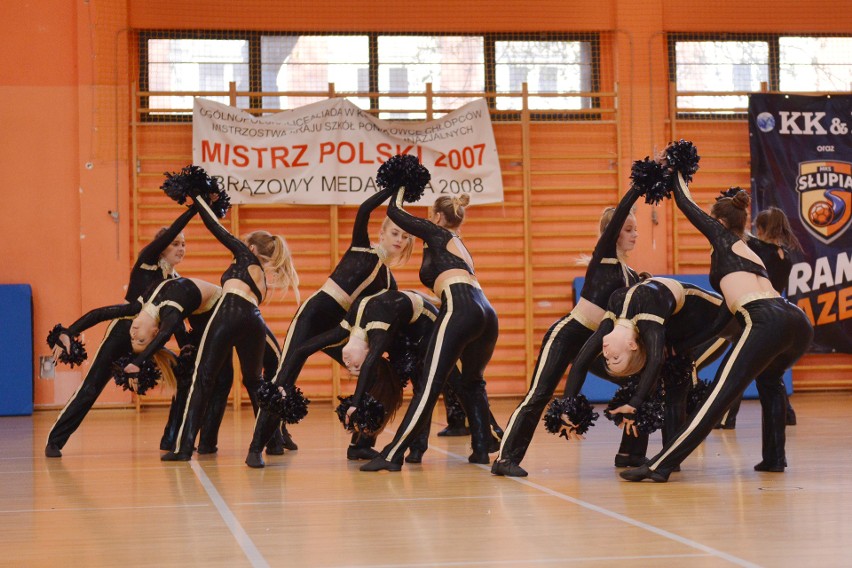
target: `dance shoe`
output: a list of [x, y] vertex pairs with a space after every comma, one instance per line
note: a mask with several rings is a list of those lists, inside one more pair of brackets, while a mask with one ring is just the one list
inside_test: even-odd
[[529, 473], [517, 464], [516, 464], [506, 459], [501, 459], [494, 462], [491, 469], [491, 473], [498, 476], [517, 477], [526, 477]]
[[298, 450], [298, 446], [293, 440], [290, 434], [284, 425], [282, 423], [281, 432], [283, 440], [283, 448], [290, 451], [294, 451]]
[[637, 467], [644, 465], [647, 461], [645, 455], [627, 454], [617, 454], [614, 459], [614, 465], [616, 468]]
[[52, 443], [48, 443], [45, 448], [44, 452], [46, 457], [51, 458], [58, 458], [62, 456], [61, 450], [59, 446]]
[[264, 468], [265, 464], [261, 452], [257, 451], [257, 452], [249, 450], [245, 462], [249, 467], [254, 468]]
[[437, 436], [442, 437], [447, 437], [466, 436], [470, 434], [470, 429], [464, 426], [449, 426], [449, 425], [437, 433]]
[[283, 455], [285, 452], [285, 447], [280, 437], [276, 436], [267, 444], [265, 451], [267, 455]]
[[796, 414], [792, 407], [788, 406], [786, 413], [786, 417], [785, 424], [787, 426], [793, 426], [797, 424]]
[[634, 482], [642, 481], [648, 479], [658, 483], [663, 483], [667, 482], [670, 474], [670, 470], [665, 470], [661, 469], [655, 470], [651, 470], [648, 465], [643, 465], [639, 467], [625, 470], [619, 474], [623, 479]]
[[409, 452], [405, 459], [405, 463], [414, 463], [418, 464], [422, 462], [422, 458], [425, 451], [419, 449], [415, 449], [411, 448]]
[[161, 456], [161, 461], [190, 461], [191, 457], [191, 453], [176, 452], [170, 451], [165, 454]]
[[786, 462], [779, 464], [767, 463], [766, 461], [762, 461], [754, 466], [754, 470], [760, 472], [770, 472], [781, 473], [785, 472]]
[[350, 445], [347, 449], [347, 459], [352, 461], [359, 460], [372, 460], [379, 456], [379, 452], [373, 448], [367, 447], [358, 447]]
[[396, 472], [401, 471], [402, 467], [402, 463], [397, 463], [386, 460], [383, 456], [378, 455], [373, 459], [360, 467], [360, 471], [371, 472], [385, 471]]
[[473, 452], [468, 458], [469, 463], [476, 464], [490, 464], [490, 458], [487, 452]]
[[218, 452], [217, 446], [211, 446], [204, 444], [199, 444], [197, 451], [200, 455], [214, 454]]

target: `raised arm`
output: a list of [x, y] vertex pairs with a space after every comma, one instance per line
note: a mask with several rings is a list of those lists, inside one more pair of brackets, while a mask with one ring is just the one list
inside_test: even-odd
[[437, 225], [426, 219], [419, 218], [411, 215], [402, 208], [403, 204], [404, 188], [401, 187], [392, 198], [388, 206], [388, 215], [392, 221], [405, 231], [423, 240], [428, 242], [433, 239], [444, 230]]
[[239, 239], [233, 235], [221, 224], [209, 205], [204, 199], [199, 197], [195, 202], [195, 206], [198, 210], [204, 224], [217, 240], [225, 246], [235, 257], [250, 252], [247, 246]]
[[616, 208], [610, 221], [602, 233], [595, 248], [594, 253], [595, 257], [615, 257], [616, 253], [616, 245], [623, 225], [630, 213], [633, 206], [641, 194], [631, 186], [622, 198]]
[[688, 187], [681, 173], [678, 171], [673, 188], [674, 198], [678, 207], [692, 224], [712, 243], [717, 242], [717, 236], [720, 232], [726, 230], [723, 225], [704, 211], [693, 201]]
[[370, 247], [369, 224], [370, 217], [373, 211], [392, 195], [392, 191], [387, 189], [379, 191], [365, 200], [359, 207], [356, 216], [353, 229], [351, 246], [366, 247]]
[[142, 249], [137, 260], [137, 264], [143, 264], [156, 265], [161, 254], [174, 240], [183, 230], [197, 211], [196, 207], [190, 207], [173, 222], [164, 233], [156, 238]]

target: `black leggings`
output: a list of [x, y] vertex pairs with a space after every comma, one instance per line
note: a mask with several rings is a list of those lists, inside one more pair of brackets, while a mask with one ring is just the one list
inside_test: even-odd
[[484, 370], [492, 355], [498, 335], [498, 322], [496, 314], [482, 291], [466, 283], [456, 283], [447, 287], [442, 295], [442, 306], [430, 338], [423, 366], [423, 393], [414, 395], [404, 418], [393, 439], [381, 452], [384, 459], [401, 464], [404, 452], [429, 423], [435, 404], [450, 373], [460, 359], [462, 376], [458, 388], [458, 393], [464, 402], [470, 422], [487, 426], [472, 428], [472, 445], [474, 453], [487, 453], [490, 436], [488, 399], [485, 391]]
[[739, 308], [734, 315], [744, 330], [721, 363], [710, 389], [709, 397], [689, 416], [685, 424], [649, 463], [650, 469], [669, 471], [683, 461], [708, 435], [733, 402], [741, 395], [753, 378], [757, 382], [762, 410], [763, 460], [771, 465], [782, 465], [785, 461], [785, 421], [786, 417], [785, 390], [782, 378], [783, 372], [797, 361], [809, 347], [813, 334], [813, 328], [802, 310], [781, 298], [752, 300]]
[[222, 380], [221, 369], [230, 359], [232, 347], [236, 349], [244, 382], [248, 385], [258, 384], [261, 379], [267, 327], [257, 306], [238, 295], [226, 291], [218, 302], [203, 334], [196, 358], [195, 369], [177, 443], [176, 452], [190, 456], [212, 393], [222, 387], [216, 382]]
[[579, 322], [570, 313], [554, 323], [545, 334], [532, 379], [527, 395], [514, 411], [508, 422], [497, 459], [505, 459], [515, 464], [520, 464], [525, 455], [545, 408], [550, 401], [558, 384], [564, 375], [568, 366], [594, 331]]
[[131, 346], [129, 332], [132, 319], [117, 319], [110, 322], [104, 337], [98, 348], [87, 373], [81, 384], [66, 404], [48, 435], [47, 443], [62, 448], [80, 425], [107, 384], [113, 376], [112, 365], [118, 359], [131, 353]]
[[[341, 323], [346, 315], [346, 310], [326, 292], [319, 290], [301, 305], [290, 323], [282, 351], [279, 367], [273, 382], [288, 389], [293, 387], [307, 359], [312, 354], [298, 348], [312, 338], [330, 330]], [[260, 452], [269, 441], [281, 420], [262, 408], [257, 414], [254, 432], [249, 451]], [[340, 349], [333, 351], [322, 349], [341, 364]]]

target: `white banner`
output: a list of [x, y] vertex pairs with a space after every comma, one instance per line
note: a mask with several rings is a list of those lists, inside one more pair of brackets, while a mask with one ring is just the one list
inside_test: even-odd
[[258, 117], [229, 106], [196, 97], [193, 114], [193, 163], [202, 167], [226, 189], [233, 203], [358, 204], [377, 191], [375, 176], [380, 165], [395, 154], [415, 154], [431, 174], [431, 183], [426, 189], [423, 204], [429, 205], [439, 195], [471, 194], [471, 204], [501, 202], [503, 198], [502, 176], [488, 108], [484, 99], [476, 100], [439, 119], [427, 122], [394, 122], [377, 119], [344, 98], [335, 98], [276, 114]]

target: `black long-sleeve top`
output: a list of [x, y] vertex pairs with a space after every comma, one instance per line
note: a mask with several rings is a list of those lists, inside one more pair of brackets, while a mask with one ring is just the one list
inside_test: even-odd
[[411, 215], [402, 208], [404, 188], [400, 188], [388, 206], [388, 215], [400, 228], [424, 241], [423, 258], [419, 273], [420, 281], [430, 289], [434, 289], [434, 285], [437, 279], [443, 272], [453, 269], [462, 269], [473, 275], [473, 267], [469, 266], [465, 260], [449, 251], [447, 245], [456, 235], [452, 232], [428, 220], [415, 217]]
[[166, 275], [159, 263], [160, 255], [174, 240], [180, 234], [197, 211], [196, 207], [191, 207], [181, 215], [180, 215], [165, 232], [143, 248], [131, 270], [130, 279], [125, 297], [128, 302], [135, 302], [147, 291], [165, 279], [178, 277], [172, 268]]
[[764, 241], [750, 234], [746, 240], [747, 245], [759, 256], [763, 263], [769, 276], [769, 279], [773, 287], [779, 294], [784, 292], [787, 287], [790, 274], [793, 266], [790, 250], [783, 246]]
[[257, 257], [244, 242], [233, 235], [220, 223], [208, 205], [203, 199], [199, 197], [196, 201], [196, 206], [205, 225], [218, 241], [226, 247], [234, 256], [233, 262], [223, 273], [220, 279], [222, 286], [227, 280], [237, 279], [247, 284], [257, 298], [258, 303], [263, 302], [266, 286], [265, 280], [262, 289], [252, 276], [249, 270], [249, 266], [257, 266], [262, 269], [262, 265]]
[[[567, 379], [565, 396], [573, 396], [580, 392], [592, 362], [602, 353], [604, 336], [611, 332], [619, 319], [627, 320], [635, 326], [646, 351], [646, 363], [640, 374], [637, 389], [629, 404], [637, 409], [657, 385], [667, 346], [679, 353], [687, 351], [719, 333], [730, 318], [730, 314], [719, 296], [687, 283], [678, 283], [683, 287], [686, 300], [680, 306], [670, 288], [658, 280], [650, 279], [627, 288], [622, 288], [613, 293], [609, 299], [607, 315], [598, 329], [587, 341], [576, 357]], [[717, 314], [715, 321], [709, 322], [696, 321], [694, 312], [700, 310], [690, 310], [691, 301], [707, 302], [709, 309]], [[700, 314], [706, 314], [709, 310], [701, 309]]]
[[372, 294], [384, 289], [396, 289], [396, 284], [388, 267], [384, 265], [377, 249], [371, 246], [369, 231], [369, 222], [371, 213], [391, 195], [390, 190], [382, 190], [369, 197], [359, 206], [354, 223], [351, 243], [329, 277], [351, 298]]
[[732, 246], [742, 239], [724, 227], [721, 223], [705, 212], [692, 200], [689, 190], [680, 173], [678, 173], [673, 192], [677, 206], [697, 229], [707, 238], [712, 247], [709, 280], [714, 290], [721, 293], [720, 283], [723, 278], [729, 274], [737, 272], [745, 272], [754, 274], [768, 279], [769, 277], [765, 267], [732, 251]]
[[586, 271], [584, 284], [580, 296], [605, 310], [611, 294], [619, 288], [632, 285], [639, 281], [637, 273], [618, 258], [617, 251], [617, 242], [625, 221], [632, 211], [630, 210], [640, 195], [632, 187], [622, 198], [615, 210], [611, 219], [599, 238], [592, 255], [592, 258]]

